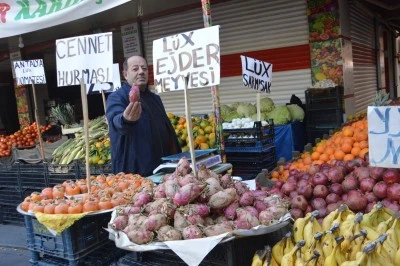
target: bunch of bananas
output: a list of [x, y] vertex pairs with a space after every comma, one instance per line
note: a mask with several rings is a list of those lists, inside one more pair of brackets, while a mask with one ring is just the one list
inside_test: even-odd
[[272, 256], [269, 261], [264, 262], [264, 265], [301, 266], [309, 265], [344, 266], [379, 265], [385, 266], [396, 265], [400, 265], [400, 213], [394, 213], [390, 210], [384, 207], [381, 203], [377, 203], [369, 213], [365, 214], [360, 213], [354, 214], [345, 204], [325, 217], [321, 225], [317, 222], [318, 210], [308, 214], [304, 217], [296, 220], [293, 227], [293, 234], [285, 236], [281, 241], [274, 245], [271, 251]]
[[[52, 154], [53, 158], [51, 163], [56, 164], [66, 165], [70, 163], [75, 160], [83, 160], [85, 157], [85, 136], [83, 130], [75, 133], [75, 138], [68, 140], [55, 149]], [[89, 145], [96, 145], [96, 143], [101, 142], [107, 138], [108, 138], [108, 126], [104, 115], [93, 120], [89, 121], [88, 125], [89, 131]]]

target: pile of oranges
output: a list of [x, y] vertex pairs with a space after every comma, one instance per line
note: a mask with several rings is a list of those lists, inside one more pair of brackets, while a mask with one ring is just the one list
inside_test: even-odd
[[289, 169], [281, 167], [271, 172], [271, 176], [273, 180], [286, 180], [289, 174], [289, 170], [295, 169], [301, 171], [307, 171], [311, 165], [316, 164], [330, 163], [335, 160], [344, 161], [353, 160], [358, 157], [364, 159], [366, 154], [369, 152], [368, 143], [368, 124], [366, 119], [364, 119], [352, 123], [352, 124], [344, 126], [340, 131], [336, 132], [333, 136], [326, 140], [322, 140], [315, 146], [311, 152], [304, 152], [300, 157], [300, 158], [290, 163]]

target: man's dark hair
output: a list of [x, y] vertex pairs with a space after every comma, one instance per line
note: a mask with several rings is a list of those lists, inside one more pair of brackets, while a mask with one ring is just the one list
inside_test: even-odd
[[[123, 70], [126, 71], [128, 70], [128, 60], [132, 57], [134, 56], [130, 56], [131, 57], [127, 57], [124, 61], [123, 66]], [[135, 55], [135, 56], [139, 56], [143, 58], [144, 58], [144, 61], [145, 59], [147, 66], [148, 64], [147, 59], [142, 55]]]

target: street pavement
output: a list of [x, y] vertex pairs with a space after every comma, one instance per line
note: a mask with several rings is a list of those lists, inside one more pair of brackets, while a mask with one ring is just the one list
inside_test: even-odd
[[27, 249], [26, 236], [26, 228], [22, 225], [0, 224], [0, 266], [27, 266], [31, 265], [29, 262], [30, 257], [30, 253]]

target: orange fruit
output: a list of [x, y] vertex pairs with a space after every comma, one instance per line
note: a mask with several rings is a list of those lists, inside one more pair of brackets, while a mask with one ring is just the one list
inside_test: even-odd
[[345, 161], [354, 160], [354, 158], [355, 158], [353, 154], [346, 154], [343, 159]]
[[355, 136], [356, 141], [366, 141], [368, 140], [368, 136], [367, 132], [362, 131], [362, 132], [357, 133]]
[[304, 158], [303, 161], [305, 165], [310, 165], [312, 162], [312, 158], [309, 156], [308, 156]]
[[311, 154], [311, 158], [314, 160], [318, 160], [320, 156], [320, 153], [315, 151], [316, 152], [314, 152]]
[[361, 149], [368, 148], [368, 141], [364, 141], [366, 140], [362, 141], [361, 141], [359, 146], [360, 148]]
[[353, 154], [356, 158], [358, 156], [361, 150], [359, 147], [353, 147], [351, 150], [351, 154]]
[[328, 154], [329, 155], [335, 154], [333, 153], [335, 152], [334, 148], [330, 147], [328, 147], [326, 148], [324, 153]]
[[343, 160], [343, 159], [345, 155], [345, 154], [344, 152], [340, 150], [336, 150], [334, 154], [335, 159], [338, 160]]
[[279, 179], [280, 175], [279, 172], [274, 170], [274, 171], [271, 172], [271, 176], [272, 178]]
[[329, 160], [329, 155], [324, 153], [322, 153], [319, 158], [319, 160], [326, 162]]
[[369, 152], [369, 148], [365, 148], [363, 149], [359, 152], [359, 157], [363, 159], [365, 159], [366, 152], [367, 154]]
[[347, 126], [343, 128], [343, 135], [346, 137], [352, 137], [354, 133], [354, 129], [352, 127], [348, 126]]
[[321, 154], [323, 153], [325, 149], [325, 145], [318, 145], [315, 150], [317, 152]]
[[346, 142], [341, 145], [341, 150], [345, 153], [350, 153], [352, 149], [352, 145]]

